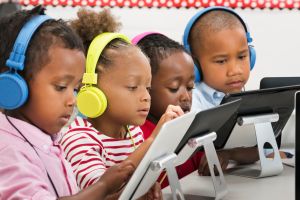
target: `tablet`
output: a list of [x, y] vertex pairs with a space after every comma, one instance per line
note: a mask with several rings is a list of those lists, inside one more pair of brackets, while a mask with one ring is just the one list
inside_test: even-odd
[[265, 77], [261, 79], [260, 84], [260, 89], [272, 88], [276, 87], [280, 87], [296, 85], [300, 85], [300, 77]]
[[240, 100], [237, 100], [221, 105], [205, 110], [199, 112], [196, 116], [188, 130], [174, 152], [178, 154], [188, 141], [188, 140], [192, 138], [201, 136], [212, 132], [216, 132], [217, 136], [216, 140], [214, 142], [215, 148], [219, 149], [223, 147], [227, 140], [230, 135], [231, 131], [221, 130], [220, 129], [223, 125], [227, 123], [227, 121], [233, 118], [236, 118], [237, 112], [238, 107], [239, 108], [240, 104]]
[[146, 178], [141, 185], [141, 183], [146, 173], [149, 168], [150, 163], [156, 159], [160, 158], [165, 155], [173, 153], [176, 148], [184, 135], [190, 126], [195, 117], [196, 112], [190, 112], [177, 118], [167, 122], [163, 125], [159, 133], [156, 137], [138, 166], [127, 184], [124, 189], [119, 199], [122, 200], [136, 199], [148, 192], [151, 187], [157, 180], [161, 172], [159, 171], [153, 172], [151, 177], [147, 177], [147, 181]]
[[[222, 101], [221, 104], [227, 103], [233, 101], [237, 99], [241, 99], [241, 104], [238, 109], [238, 113], [236, 117], [253, 115], [262, 114], [279, 113], [279, 119], [277, 122], [273, 122], [272, 125], [275, 136], [276, 137], [280, 136], [282, 130], [287, 122], [293, 111], [294, 107], [294, 97], [296, 92], [300, 90], [300, 85], [294, 85], [292, 86], [280, 87], [267, 89], [255, 90], [238, 93], [230, 94], [225, 96]], [[235, 124], [236, 119], [232, 119], [231, 123], [229, 123], [225, 126], [223, 128], [227, 130], [232, 130]], [[279, 143], [278, 139], [276, 143]], [[280, 147], [280, 144], [277, 145]]]

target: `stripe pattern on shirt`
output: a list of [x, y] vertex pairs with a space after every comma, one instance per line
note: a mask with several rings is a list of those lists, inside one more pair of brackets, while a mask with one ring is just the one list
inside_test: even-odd
[[132, 136], [132, 140], [128, 133], [126, 139], [117, 139], [109, 137], [93, 128], [91, 124], [85, 119], [77, 117], [69, 127], [69, 129], [63, 136], [61, 142], [66, 158], [71, 164], [78, 184], [81, 189], [83, 189], [96, 182], [108, 168], [126, 159], [135, 149], [134, 144], [137, 147], [144, 141], [143, 134], [139, 126], [128, 126]]

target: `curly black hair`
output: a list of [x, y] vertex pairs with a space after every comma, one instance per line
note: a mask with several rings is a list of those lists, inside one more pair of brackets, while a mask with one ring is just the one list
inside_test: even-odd
[[[63, 48], [74, 49], [84, 52], [84, 48], [82, 42], [80, 38], [64, 21], [60, 20], [51, 19], [43, 23], [34, 34], [31, 39], [25, 55], [25, 66], [24, 70], [20, 72], [24, 79], [28, 81], [44, 66], [49, 62], [49, 58], [48, 51], [51, 46], [56, 45], [63, 47]], [[25, 24], [27, 22], [34, 16], [38, 15], [42, 15], [45, 13], [45, 9], [41, 6], [38, 6], [30, 10], [21, 10], [14, 13], [10, 15], [0, 18], [0, 56], [0, 71], [4, 71], [7, 70], [6, 64], [5, 64], [13, 48], [14, 43], [20, 31]]]
[[147, 56], [150, 60], [152, 75], [154, 75], [158, 70], [159, 65], [162, 60], [165, 59], [174, 53], [180, 52], [184, 52], [188, 54], [189, 54], [181, 44], [177, 42], [162, 34], [156, 33], [152, 34], [150, 34], [141, 39], [137, 44], [140, 48]]
[[[121, 24], [111, 12], [109, 9], [105, 9], [99, 12], [94, 11], [85, 9], [80, 9], [77, 13], [78, 19], [74, 20], [70, 22], [70, 26], [76, 31], [83, 41], [86, 53], [87, 53], [89, 46], [94, 38], [100, 34], [106, 32], [117, 32], [120, 30]], [[138, 48], [133, 45], [124, 41], [124, 40], [117, 38], [108, 43], [102, 52], [99, 58], [96, 69], [96, 73], [100, 73], [114, 63], [114, 58], [122, 53], [124, 53], [130, 48]]]

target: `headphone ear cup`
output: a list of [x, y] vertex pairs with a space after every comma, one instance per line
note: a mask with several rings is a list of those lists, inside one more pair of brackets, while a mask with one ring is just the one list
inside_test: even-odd
[[85, 86], [80, 89], [80, 90], [77, 96], [77, 106], [79, 111], [84, 115], [90, 118], [95, 118], [103, 114], [107, 107], [107, 99], [105, 95], [99, 88], [92, 86]]
[[197, 59], [193, 58], [194, 63], [194, 67], [195, 81], [193, 82], [200, 82], [201, 80], [201, 71], [198, 69], [202, 69], [201, 68], [200, 64]]
[[1, 74], [0, 75], [0, 108], [3, 108], [7, 110], [10, 110], [18, 108], [23, 105], [26, 101], [28, 97], [28, 87], [25, 80], [19, 75], [20, 74], [10, 72], [6, 72]]
[[256, 60], [256, 52], [253, 46], [249, 45], [249, 49], [250, 61], [250, 70], [252, 70], [254, 68]]
[[195, 78], [195, 82], [200, 82], [201, 80], [200, 72], [197, 66], [198, 65], [194, 65], [194, 70]]

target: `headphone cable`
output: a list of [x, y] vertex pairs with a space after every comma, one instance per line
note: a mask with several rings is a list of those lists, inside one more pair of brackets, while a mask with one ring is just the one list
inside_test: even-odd
[[[33, 144], [29, 142], [29, 141], [21, 132], [10, 120], [6, 114], [5, 115], [5, 116], [7, 120], [14, 129], [22, 136], [25, 140], [34, 150], [39, 158], [42, 162], [44, 164], [43, 162], [37, 151], [34, 147]], [[46, 172], [49, 180], [54, 190], [57, 197], [58, 198], [59, 196], [56, 188], [45, 166], [46, 165], [44, 165], [45, 169]]]

